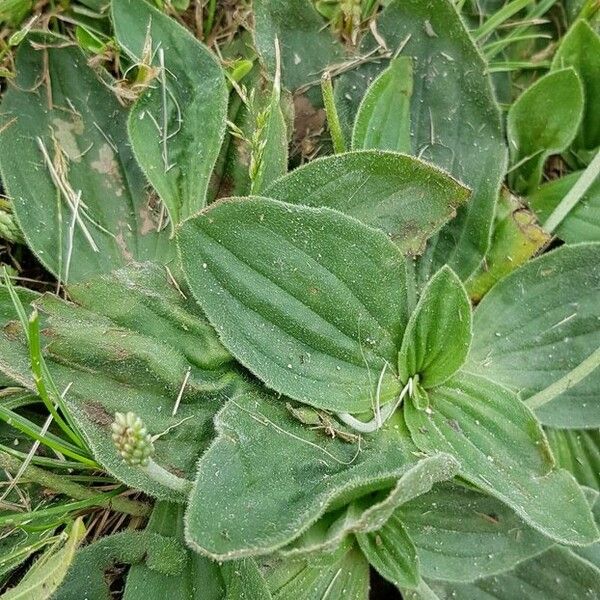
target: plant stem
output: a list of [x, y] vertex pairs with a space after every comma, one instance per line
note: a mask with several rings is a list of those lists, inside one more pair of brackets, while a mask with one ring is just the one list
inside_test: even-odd
[[525, 403], [530, 409], [536, 409], [546, 404], [579, 382], [587, 376], [600, 365], [600, 347], [596, 350], [566, 375], [538, 393], [526, 400]]
[[[42, 469], [30, 464], [25, 470], [23, 474], [27, 479], [52, 490], [71, 497], [77, 500], [94, 500], [93, 505], [100, 507], [110, 508], [116, 511], [134, 516], [146, 516], [150, 514], [152, 508], [148, 504], [130, 499], [99, 494], [60, 475]], [[19, 459], [0, 451], [0, 467], [13, 474], [18, 472], [22, 463]]]
[[192, 482], [186, 479], [178, 477], [168, 471], [151, 459], [150, 459], [147, 466], [144, 468], [148, 476], [158, 483], [173, 490], [186, 494], [191, 492]]
[[329, 72], [325, 72], [322, 77], [321, 82], [322, 94], [326, 113], [327, 121], [332, 140], [334, 152], [338, 154], [346, 151], [346, 146], [333, 95], [333, 89]]
[[552, 234], [555, 230], [580, 200], [594, 182], [600, 173], [600, 149], [574, 185], [564, 197], [548, 218], [544, 224], [544, 229]]

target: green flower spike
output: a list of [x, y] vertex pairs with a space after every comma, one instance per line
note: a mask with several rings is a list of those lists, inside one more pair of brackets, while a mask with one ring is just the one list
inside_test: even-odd
[[131, 411], [125, 414], [116, 412], [114, 421], [111, 426], [112, 432], [112, 438], [119, 453], [128, 465], [141, 467], [146, 471], [147, 475], [162, 485], [182, 493], [189, 493], [193, 482], [174, 475], [158, 464], [152, 459], [155, 450], [154, 443], [158, 436], [151, 436], [141, 418]]

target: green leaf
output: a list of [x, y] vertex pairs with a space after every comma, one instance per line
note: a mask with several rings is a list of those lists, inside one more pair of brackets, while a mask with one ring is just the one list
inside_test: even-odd
[[[75, 47], [64, 47], [64, 38], [34, 36], [22, 43], [17, 54], [17, 80], [3, 95], [1, 108], [4, 118], [0, 143], [0, 164], [3, 182], [21, 229], [29, 246], [47, 269], [63, 281], [79, 281], [99, 273], [107, 272], [135, 260], [169, 261], [173, 252], [166, 232], [157, 233], [158, 219], [146, 188], [144, 176], [135, 163], [126, 134], [126, 112], [109, 88], [110, 82], [102, 82], [87, 65], [85, 56]], [[44, 45], [42, 50], [31, 45], [35, 41]], [[57, 189], [56, 181], [63, 187], [62, 192]]]
[[580, 130], [575, 141], [575, 151], [582, 150], [594, 151], [600, 144], [600, 122], [598, 118], [600, 111], [600, 37], [585, 20], [576, 21], [563, 38], [552, 62], [552, 70], [573, 67], [579, 76], [583, 85], [584, 95], [584, 106], [583, 117]]
[[295, 92], [300, 86], [319, 85], [321, 72], [331, 64], [343, 59], [342, 45], [336, 40], [309, 0], [295, 0], [291, 2], [284, 0], [255, 0], [253, 4], [254, 20], [254, 36], [257, 49], [269, 72], [274, 75], [276, 66], [276, 54], [275, 45], [277, 40], [281, 47], [282, 77], [283, 86]]
[[359, 549], [354, 546], [344, 548], [333, 554], [321, 555], [318, 561], [283, 561], [273, 564], [265, 565], [265, 575], [274, 600], [338, 600], [367, 600], [369, 593], [369, 564]]
[[215, 369], [234, 359], [220, 343], [216, 332], [202, 314], [188, 289], [176, 282], [165, 269], [151, 263], [133, 265], [67, 288], [70, 299], [98, 315], [103, 315], [120, 326], [169, 344], [182, 353], [191, 364], [203, 369]]
[[395, 513], [395, 518], [402, 523], [417, 549], [422, 577], [454, 581], [470, 581], [508, 570], [520, 562], [549, 548], [553, 542], [526, 524], [507, 506], [495, 498], [455, 483], [443, 483], [436, 486], [429, 492], [399, 507]]
[[542, 430], [532, 413], [512, 392], [482, 377], [460, 374], [444, 386], [429, 391], [431, 406], [428, 414], [424, 411], [419, 411], [409, 402], [405, 404], [406, 421], [415, 444], [422, 450], [428, 452], [447, 452], [461, 462], [461, 476], [511, 507], [524, 521], [545, 535], [559, 542], [574, 545], [584, 545], [594, 542], [599, 535], [584, 496], [574, 478], [566, 471], [555, 468], [550, 448]]
[[400, 252], [385, 235], [333, 210], [295, 206], [268, 199], [254, 197], [221, 202], [181, 226], [178, 237], [182, 265], [192, 292], [219, 333], [224, 344], [238, 360], [273, 389], [301, 401], [318, 407], [350, 412], [364, 411], [372, 407], [377, 391], [382, 403], [393, 399], [400, 391], [399, 383], [393, 371], [400, 339], [406, 323], [405, 276], [404, 260]]
[[147, 61], [150, 54], [156, 77], [131, 109], [128, 128], [134, 152], [146, 175], [168, 209], [172, 227], [205, 206], [210, 176], [218, 156], [225, 131], [228, 95], [223, 70], [213, 54], [188, 31], [172, 19], [142, 0], [112, 0], [112, 18], [118, 43], [135, 63]]
[[484, 262], [480, 268], [472, 274], [465, 284], [467, 288], [469, 295], [474, 302], [479, 302], [486, 293], [500, 280], [523, 264], [550, 242], [551, 236], [542, 229], [536, 222], [535, 216], [514, 196], [504, 189], [499, 198], [497, 206], [491, 245], [486, 255]]
[[76, 549], [82, 541], [85, 534], [85, 527], [80, 516], [72, 525], [65, 546], [57, 551], [52, 547], [45, 552], [29, 569], [18, 584], [0, 596], [1, 600], [46, 600], [53, 596], [55, 592], [67, 574], [75, 555]]
[[[560, 223], [554, 232], [559, 238], [570, 244], [592, 241], [600, 242], [600, 177], [591, 186], [579, 201]], [[540, 222], [544, 223], [579, 179], [583, 171], [578, 171], [549, 182], [539, 187], [527, 200], [530, 207], [536, 214]]]
[[524, 194], [530, 194], [536, 189], [542, 178], [543, 168], [546, 160], [550, 155], [559, 153], [567, 149], [576, 136], [582, 117], [584, 104], [582, 83], [574, 69], [568, 68], [546, 74], [529, 87], [512, 105], [508, 113], [507, 122], [507, 131], [512, 167], [509, 178], [513, 191]]
[[412, 61], [410, 57], [399, 56], [391, 60], [389, 66], [375, 79], [366, 92], [358, 109], [354, 124], [352, 136], [352, 148], [356, 150], [363, 149], [377, 149], [411, 153], [412, 148], [410, 134], [410, 104], [413, 84]]
[[[528, 263], [498, 283], [484, 298], [474, 313], [473, 328], [473, 341], [467, 369], [479, 373], [515, 390], [524, 401], [564, 377], [594, 353], [599, 345], [600, 321], [597, 316], [600, 303], [600, 244], [584, 244], [570, 247], [564, 246]], [[600, 426], [600, 403], [596, 402], [600, 381], [600, 369], [596, 368], [580, 382], [571, 386], [558, 396], [535, 411], [542, 423], [559, 428], [592, 428]]]
[[546, 434], [554, 455], [559, 466], [568, 470], [573, 474], [580, 484], [600, 491], [600, 433], [599, 429], [583, 430], [571, 430], [548, 428]]
[[469, 191], [449, 175], [434, 167], [415, 158], [394, 153], [373, 150], [345, 153], [313, 161], [293, 171], [270, 186], [264, 193], [269, 197], [294, 204], [336, 209], [356, 218], [370, 226], [382, 229], [404, 253], [417, 254], [423, 251], [427, 239], [435, 233], [455, 215], [458, 208], [466, 202], [469, 196]]
[[[91, 448], [95, 458], [112, 474], [129, 485], [159, 498], [181, 501], [182, 497], [149, 478], [144, 470], [130, 467], [121, 460], [112, 441], [110, 428], [115, 412], [133, 411], [142, 417], [151, 434], [164, 434], [155, 441], [155, 461], [174, 473], [192, 478], [198, 456], [207, 446], [212, 435], [212, 418], [221, 405], [220, 392], [232, 391], [239, 380], [229, 367], [210, 356], [217, 343], [198, 307], [177, 295], [173, 298], [165, 271], [160, 286], [158, 273], [146, 270], [150, 281], [156, 280], [156, 287], [144, 287], [144, 267], [139, 271], [134, 269], [130, 279], [126, 270], [116, 276], [117, 284], [111, 286], [108, 277], [101, 280], [106, 287], [107, 312], [114, 311], [117, 322], [49, 295], [35, 301], [43, 320], [43, 349], [48, 368], [60, 392], [66, 389], [65, 402]], [[35, 391], [35, 384], [31, 375], [29, 354], [17, 323], [9, 322], [0, 333], [0, 370], [25, 388]], [[172, 306], [173, 312], [170, 318], [150, 324], [139, 321], [130, 328], [121, 324], [137, 318], [126, 312], [128, 301], [136, 310], [157, 295], [164, 301], [155, 300], [154, 307], [158, 313]], [[190, 335], [201, 334], [208, 341], [206, 363], [201, 366], [194, 365], [194, 358], [203, 354], [202, 337], [198, 336], [192, 353]], [[79, 291], [90, 284], [92, 288], [103, 285], [88, 282], [74, 288]], [[124, 308], [125, 316], [119, 319], [119, 307]], [[153, 314], [140, 312], [140, 319]], [[217, 357], [224, 355], [217, 345]], [[180, 399], [176, 412], [175, 407], [180, 393]]]
[[[245, 556], [269, 554], [278, 549], [287, 556], [305, 554], [325, 548], [330, 551], [337, 547], [348, 533], [380, 528], [398, 504], [429, 490], [436, 481], [447, 479], [456, 473], [457, 463], [445, 455], [427, 457], [420, 461], [413, 454], [414, 448], [401, 421], [380, 431], [360, 444], [344, 442], [338, 437], [330, 438], [325, 431], [306, 426], [296, 419], [277, 397], [264, 395], [257, 391], [249, 391], [230, 400], [216, 418], [217, 439], [199, 462], [196, 482], [190, 498], [186, 515], [186, 540], [192, 548], [217, 560], [228, 560]], [[283, 546], [295, 540], [328, 511], [343, 510], [348, 503], [354, 504], [347, 520], [342, 519], [323, 535], [306, 535], [299, 548]], [[335, 511], [325, 525], [336, 517]]]
[[[471, 201], [459, 211], [458, 216], [430, 246], [428, 254], [431, 274], [447, 262], [463, 281], [478, 267], [488, 247], [497, 193], [505, 171], [506, 152], [499, 113], [485, 63], [450, 0], [395, 0], [387, 5], [377, 20], [378, 38], [384, 40], [392, 53], [402, 46], [400, 57], [411, 57], [413, 66], [413, 89], [410, 114], [412, 153], [441, 167], [473, 190]], [[374, 79], [388, 64], [384, 59], [362, 64], [341, 77], [336, 88], [340, 116], [349, 132], [365, 92]], [[381, 45], [373, 35], [367, 35], [360, 48], [362, 57]]]
[[448, 266], [444, 266], [430, 281], [423, 291], [419, 301], [411, 316], [403, 338], [398, 358], [399, 375], [402, 382], [406, 382], [409, 378], [419, 375], [419, 385], [426, 389], [440, 385], [456, 373], [464, 363], [469, 352], [472, 334], [471, 305], [466, 292], [459, 278]]
[[416, 588], [419, 582], [419, 563], [415, 547], [410, 537], [402, 523], [394, 514], [377, 532], [363, 533], [358, 533], [356, 537], [360, 547], [370, 564], [385, 578], [398, 587]]
[[551, 598], [558, 600], [594, 600], [600, 587], [600, 570], [568, 549], [559, 547], [555, 547], [535, 557], [519, 564], [512, 570], [500, 575], [482, 579], [471, 584], [457, 584], [432, 582], [432, 586], [440, 600], [449, 600], [456, 598], [463, 600], [513, 600], [517, 598], [527, 598], [527, 600], [547, 600]]

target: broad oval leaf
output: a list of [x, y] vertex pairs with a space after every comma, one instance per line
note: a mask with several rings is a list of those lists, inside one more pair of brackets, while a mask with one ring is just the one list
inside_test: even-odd
[[508, 570], [520, 562], [549, 548], [555, 543], [526, 524], [507, 506], [497, 499], [456, 483], [443, 483], [436, 486], [429, 492], [399, 507], [394, 514], [407, 530], [417, 549], [422, 576], [426, 578], [468, 582]]
[[205, 205], [209, 180], [217, 159], [225, 131], [228, 95], [223, 71], [213, 54], [188, 31], [175, 21], [143, 0], [112, 0], [112, 18], [118, 43], [135, 63], [145, 63], [147, 69], [149, 60], [156, 76], [131, 109], [128, 125], [132, 146], [139, 163], [169, 211], [172, 227]]
[[417, 305], [410, 318], [403, 338], [398, 360], [400, 380], [404, 383], [410, 378], [419, 375], [419, 385], [426, 389], [440, 385], [456, 373], [464, 363], [469, 352], [472, 334], [472, 322], [470, 301], [460, 279], [448, 266], [444, 266], [430, 281], [423, 291]]
[[372, 567], [376, 569], [383, 577], [398, 587], [416, 588], [420, 580], [419, 571], [419, 561], [415, 547], [411, 538], [400, 519], [394, 514], [378, 531], [366, 533], [360, 533], [356, 536], [359, 546]]
[[412, 61], [410, 57], [399, 56], [391, 60], [389, 66], [373, 81], [362, 100], [355, 119], [352, 136], [352, 148], [356, 150], [361, 149], [372, 149], [389, 150], [410, 153], [412, 148], [410, 133], [410, 102], [413, 84]]
[[552, 65], [553, 70], [568, 67], [573, 67], [579, 76], [583, 85], [585, 103], [581, 127], [576, 139], [576, 150], [593, 151], [600, 145], [600, 121], [597, 116], [600, 112], [600, 37], [585, 20], [581, 19], [572, 26], [562, 39], [559, 47], [553, 58]]
[[[556, 228], [554, 232], [559, 238], [570, 244], [582, 242], [600, 242], [600, 177], [590, 187], [568, 214], [564, 218]], [[530, 207], [536, 214], [540, 222], [544, 223], [579, 179], [583, 172], [579, 171], [569, 174], [540, 186], [527, 200]]]
[[[566, 376], [592, 354], [600, 345], [600, 244], [584, 244], [570, 247], [564, 246], [528, 263], [498, 283], [486, 296], [474, 312], [473, 325], [473, 341], [467, 369], [479, 373], [515, 390], [525, 400]], [[543, 424], [561, 428], [594, 428], [600, 426], [600, 405], [597, 394], [600, 384], [600, 369], [596, 368], [586, 377], [534, 412]]]
[[266, 196], [289, 203], [336, 209], [387, 233], [392, 241], [405, 253], [417, 254], [423, 251], [426, 241], [456, 214], [457, 209], [469, 199], [469, 190], [446, 173], [431, 165], [413, 157], [394, 153], [370, 150], [346, 153], [315, 160], [293, 171], [273, 184], [265, 192]]
[[[135, 260], [170, 261], [173, 254], [167, 232], [159, 231], [158, 213], [146, 189], [146, 180], [135, 162], [126, 134], [126, 112], [108, 86], [87, 66], [85, 57], [76, 47], [64, 47], [64, 38], [35, 36], [27, 39], [20, 45], [17, 55], [17, 76], [14, 86], [9, 86], [2, 98], [3, 128], [0, 137], [0, 164], [3, 182], [28, 245], [47, 269], [63, 281], [74, 282], [118, 268]], [[33, 41], [42, 42], [42, 48], [33, 48]]]
[[219, 333], [224, 344], [240, 362], [276, 391], [311, 405], [339, 411], [356, 412], [371, 409], [378, 389], [381, 403], [391, 400], [400, 390], [394, 371], [397, 350], [407, 319], [404, 260], [400, 252], [385, 235], [333, 210], [295, 206], [268, 199], [256, 197], [221, 201], [180, 227], [178, 239], [182, 265], [192, 292]]
[[512, 392], [482, 377], [460, 374], [445, 385], [429, 391], [431, 406], [429, 413], [418, 411], [411, 402], [405, 403], [406, 420], [414, 442], [421, 450], [431, 452], [446, 452], [456, 457], [461, 464], [461, 476], [508, 505], [527, 523], [545, 535], [559, 542], [574, 545], [585, 545], [596, 541], [599, 534], [584, 495], [572, 475], [566, 471], [554, 467], [554, 460], [546, 438], [534, 416]]
[[[471, 201], [460, 210], [458, 216], [430, 245], [427, 255], [429, 264], [426, 268], [433, 272], [447, 262], [463, 281], [478, 267], [487, 250], [497, 194], [505, 172], [506, 154], [500, 116], [485, 63], [450, 0], [393, 0], [380, 14], [377, 21], [378, 38], [368, 35], [359, 50], [363, 56], [379, 47], [382, 38], [391, 51], [402, 48], [400, 56], [413, 58], [413, 91], [411, 102], [412, 153], [443, 168], [473, 190]], [[349, 131], [365, 91], [374, 79], [387, 65], [386, 61], [378, 60], [364, 64], [341, 77], [335, 90], [341, 117]]]
[[[448, 479], [456, 473], [458, 465], [445, 454], [417, 459], [410, 439], [389, 426], [366, 440], [350, 443], [329, 437], [326, 431], [309, 427], [294, 418], [278, 398], [254, 390], [231, 398], [216, 419], [218, 437], [199, 462], [196, 483], [190, 496], [186, 517], [186, 540], [192, 548], [217, 560], [227, 560], [253, 555], [266, 555], [278, 550], [289, 556], [307, 553], [288, 551], [286, 545], [295, 540], [328, 511], [335, 510], [362, 499], [366, 506], [353, 513], [354, 521], [342, 522], [340, 535], [332, 533], [328, 551], [338, 547], [348, 533], [380, 528], [397, 505], [429, 490], [436, 481]], [[315, 545], [319, 551], [325, 547], [320, 536]], [[305, 547], [315, 540], [306, 540]]]
[[546, 74], [529, 87], [511, 106], [507, 118], [507, 134], [513, 169], [508, 175], [513, 191], [525, 194], [532, 193], [540, 183], [545, 161], [550, 155], [562, 152], [569, 146], [575, 137], [582, 119], [584, 102], [582, 84], [574, 69], [568, 68]]

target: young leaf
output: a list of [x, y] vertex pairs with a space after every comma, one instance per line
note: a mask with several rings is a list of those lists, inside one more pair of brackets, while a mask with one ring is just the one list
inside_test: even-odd
[[398, 358], [399, 379], [404, 383], [410, 378], [419, 375], [419, 384], [427, 390], [441, 384], [455, 374], [465, 362], [470, 348], [472, 333], [472, 322], [470, 301], [459, 278], [448, 266], [444, 266], [430, 281], [423, 291], [418, 304], [411, 316], [404, 335]]
[[554, 461], [547, 441], [534, 416], [512, 392], [482, 377], [464, 374], [460, 374], [446, 384], [430, 391], [431, 409], [428, 414], [424, 411], [419, 411], [409, 402], [405, 404], [406, 421], [415, 444], [424, 452], [446, 452], [456, 457], [461, 464], [461, 476], [511, 507], [524, 521], [545, 535], [561, 543], [583, 545], [594, 542], [599, 534], [584, 496], [574, 478], [566, 471], [554, 468]]
[[552, 69], [561, 69], [567, 67], [573, 67], [579, 76], [583, 85], [585, 103], [581, 127], [575, 142], [575, 150], [593, 151], [600, 146], [600, 121], [597, 116], [600, 112], [600, 37], [584, 19], [576, 22], [564, 36], [552, 62]]
[[[575, 244], [581, 242], [600, 242], [600, 177], [591, 186], [553, 232], [561, 239], [570, 244]], [[527, 200], [529, 206], [536, 214], [540, 222], [544, 223], [579, 179], [583, 171], [578, 171], [549, 182], [539, 187]]]
[[429, 492], [401, 506], [396, 510], [395, 518], [401, 522], [416, 546], [421, 568], [422, 576], [426, 578], [467, 582], [508, 570], [520, 562], [549, 548], [554, 542], [526, 524], [508, 507], [497, 499], [456, 483], [443, 483], [436, 486]]
[[[108, 272], [135, 260], [169, 261], [173, 255], [167, 232], [158, 232], [158, 219], [151, 204], [143, 174], [135, 163], [126, 134], [126, 112], [115, 96], [87, 65], [85, 56], [75, 47], [65, 47], [63, 38], [36, 35], [27, 39], [20, 45], [17, 55], [17, 80], [3, 94], [1, 111], [4, 117], [0, 142], [0, 166], [4, 185], [28, 245], [47, 269], [63, 281], [80, 281], [96, 274]], [[42, 44], [43, 48], [33, 47], [34, 42]], [[40, 80], [40, 73], [48, 74]]]
[[[218, 560], [228, 560], [245, 556], [270, 554], [279, 548], [284, 554], [297, 556], [326, 548], [331, 551], [339, 546], [346, 535], [357, 531], [379, 529], [399, 504], [429, 490], [436, 481], [448, 479], [456, 473], [457, 463], [445, 455], [437, 454], [418, 460], [413, 453], [415, 449], [407, 435], [392, 426], [384, 428], [366, 442], [349, 443], [329, 436], [325, 431], [305, 426], [292, 415], [278, 398], [253, 390], [232, 398], [218, 415], [215, 422], [218, 437], [199, 462], [196, 483], [191, 495], [186, 515], [186, 539], [193, 549]], [[310, 536], [299, 550], [286, 552], [284, 546], [296, 539], [328, 511], [337, 510], [357, 501], [347, 520], [342, 520], [325, 538]]]
[[458, 208], [469, 199], [469, 190], [446, 173], [418, 159], [390, 152], [370, 151], [347, 153], [315, 160], [281, 178], [265, 191], [266, 196], [289, 203], [336, 209], [358, 219], [366, 224], [383, 230], [404, 253], [417, 254], [423, 251], [426, 241], [454, 216]]
[[411, 140], [410, 113], [413, 82], [412, 61], [410, 57], [399, 56], [391, 60], [389, 66], [375, 79], [366, 92], [359, 107], [354, 124], [352, 136], [352, 146], [353, 150], [366, 149], [375, 149], [396, 151], [410, 154], [412, 149]]
[[527, 600], [546, 600], [553, 598], [564, 600], [594, 600], [600, 587], [600, 570], [568, 549], [556, 546], [533, 558], [518, 564], [513, 570], [495, 576], [482, 579], [470, 584], [456, 584], [440, 582], [431, 582], [432, 588], [438, 595], [439, 600], [450, 600], [457, 597], [463, 600], [513, 600], [517, 598], [527, 598]]
[[139, 163], [169, 211], [172, 226], [201, 209], [205, 204], [210, 175], [217, 159], [225, 131], [228, 93], [222, 68], [212, 53], [174, 20], [142, 0], [112, 0], [112, 18], [118, 43], [133, 61], [149, 67], [149, 59], [156, 76], [131, 109], [128, 125], [132, 146]]
[[416, 588], [419, 582], [419, 563], [415, 547], [407, 531], [397, 516], [393, 515], [379, 530], [368, 533], [358, 533], [356, 536], [359, 546], [369, 562], [383, 577], [398, 587]]
[[566, 150], [576, 136], [583, 114], [583, 89], [579, 78], [574, 69], [568, 68], [546, 74], [529, 87], [512, 105], [508, 113], [507, 122], [507, 135], [513, 168], [509, 174], [509, 178], [513, 191], [524, 194], [530, 194], [536, 189], [542, 178], [544, 163], [549, 156]]
[[600, 491], [600, 433], [599, 429], [581, 430], [574, 430], [547, 428], [546, 434], [554, 455], [559, 466], [568, 470], [574, 475], [581, 485]]
[[470, 297], [475, 302], [479, 302], [484, 295], [500, 280], [523, 264], [550, 242], [551, 236], [542, 229], [537, 223], [534, 215], [514, 196], [504, 189], [499, 198], [497, 206], [491, 244], [482, 266], [472, 274], [465, 284]]
[[64, 579], [73, 561], [77, 547], [82, 541], [85, 534], [85, 527], [80, 516], [72, 525], [65, 546], [57, 551], [53, 546], [35, 562], [24, 575], [19, 584], [5, 592], [0, 598], [4, 600], [47, 600], [52, 597]]
[[401, 389], [393, 371], [398, 345], [406, 323], [405, 272], [403, 257], [387, 236], [333, 210], [295, 206], [268, 199], [255, 197], [221, 202], [181, 226], [178, 237], [181, 260], [190, 288], [232, 354], [270, 387], [295, 399], [322, 408], [356, 413], [372, 408], [377, 392], [382, 403], [393, 399]]
[[[573, 247], [564, 246], [528, 263], [498, 283], [486, 296], [474, 312], [473, 323], [473, 343], [466, 369], [479, 373], [515, 390], [524, 401], [564, 377], [590, 357], [598, 349], [600, 326], [597, 309], [600, 304], [600, 244], [582, 244]], [[596, 368], [581, 380], [544, 405], [535, 409], [536, 415], [544, 424], [560, 428], [593, 428], [600, 426], [600, 405], [597, 401], [597, 391], [600, 385], [600, 369]]]
[[[458, 213], [458, 217], [433, 241], [427, 253], [433, 273], [446, 263], [464, 280], [478, 267], [487, 250], [498, 190], [505, 172], [506, 152], [499, 113], [485, 63], [450, 0], [395, 0], [388, 3], [377, 19], [378, 36], [366, 35], [359, 52], [363, 57], [381, 46], [378, 40], [383, 39], [392, 53], [402, 47], [400, 56], [412, 58], [413, 69], [413, 89], [410, 114], [412, 149], [415, 155], [440, 166], [473, 190], [471, 201]], [[386, 66], [386, 61], [378, 60], [363, 64], [343, 75], [335, 89], [341, 118], [349, 131], [364, 94], [369, 85]]]
[[273, 600], [324, 600], [367, 600], [369, 595], [369, 564], [359, 549], [354, 546], [346, 547], [335, 553], [321, 555], [317, 561], [283, 561], [278, 563], [265, 565], [265, 576], [272, 595]]

